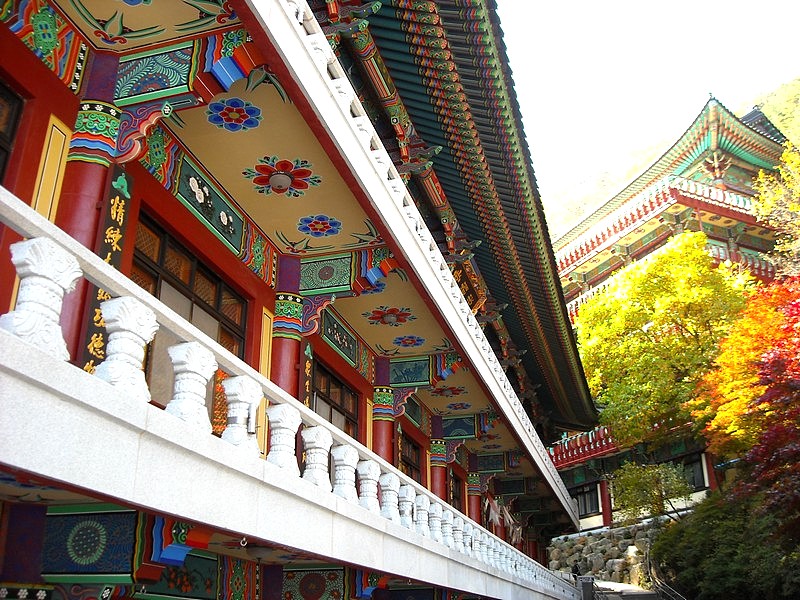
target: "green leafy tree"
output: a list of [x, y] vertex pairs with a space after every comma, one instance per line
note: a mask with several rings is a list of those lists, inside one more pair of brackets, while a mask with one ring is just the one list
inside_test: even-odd
[[800, 275], [800, 152], [791, 143], [787, 143], [776, 172], [772, 173], [761, 171], [754, 186], [758, 194], [753, 203], [754, 211], [758, 219], [777, 229], [780, 236], [774, 251], [780, 272], [786, 275]]
[[655, 539], [650, 555], [670, 585], [687, 597], [697, 600], [750, 600], [757, 597], [762, 600], [793, 599], [800, 597], [800, 549], [795, 541], [784, 535], [775, 513], [762, 511], [760, 497], [735, 497], [716, 493], [694, 507], [693, 512], [679, 522], [670, 524]]
[[608, 286], [582, 306], [577, 321], [579, 347], [590, 388], [601, 410], [601, 422], [609, 427], [616, 440], [625, 447], [644, 441], [654, 447], [667, 442], [674, 436], [674, 428], [684, 426], [691, 418], [688, 402], [693, 396], [698, 380], [709, 367], [716, 355], [719, 341], [725, 336], [732, 321], [743, 307], [751, 278], [724, 265], [717, 267], [705, 249], [706, 237], [703, 233], [687, 232], [675, 237], [658, 252], [627, 267], [612, 278]]
[[615, 506], [626, 523], [631, 523], [644, 516], [668, 516], [676, 521], [676, 501], [688, 501], [693, 491], [686, 478], [683, 467], [671, 463], [653, 464], [639, 464], [628, 462], [615, 471], [611, 477], [612, 490]]

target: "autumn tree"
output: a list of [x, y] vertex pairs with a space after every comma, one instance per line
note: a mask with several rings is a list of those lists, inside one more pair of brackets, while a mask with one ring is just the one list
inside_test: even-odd
[[785, 275], [800, 275], [800, 151], [788, 143], [775, 172], [761, 171], [754, 185], [757, 195], [753, 202], [753, 208], [757, 218], [775, 228], [780, 235], [774, 251], [778, 264], [779, 272]]
[[686, 403], [693, 397], [698, 381], [710, 366], [717, 353], [718, 344], [743, 306], [750, 278], [723, 265], [717, 268], [705, 248], [707, 239], [703, 233], [687, 232], [673, 238], [661, 250], [627, 267], [611, 279], [608, 286], [582, 306], [577, 321], [579, 348], [592, 394], [601, 408], [601, 422], [610, 427], [617, 442], [624, 446], [646, 441], [654, 445], [670, 440], [672, 428], [688, 423], [692, 419]]
[[764, 354], [773, 349], [777, 343], [785, 337], [785, 316], [782, 310], [792, 298], [794, 286], [785, 281], [779, 281], [758, 289], [748, 297], [746, 306], [739, 317], [732, 325], [728, 336], [722, 340], [712, 369], [705, 374], [699, 384], [697, 397], [689, 403], [696, 426], [701, 429], [711, 452], [730, 457], [740, 456], [752, 448], [765, 428], [770, 406], [759, 400], [767, 390], [761, 375]]
[[780, 309], [785, 318], [781, 328], [781, 336], [762, 357], [759, 383], [766, 389], [757, 401], [768, 414], [765, 426], [756, 443], [745, 456], [745, 462], [751, 469], [741, 485], [744, 492], [764, 494], [764, 509], [778, 513], [784, 526], [800, 538], [800, 278], [793, 278], [782, 283], [791, 296]]

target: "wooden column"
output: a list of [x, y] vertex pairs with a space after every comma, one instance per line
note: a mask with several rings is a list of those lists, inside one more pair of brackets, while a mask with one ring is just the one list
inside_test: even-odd
[[270, 376], [273, 382], [295, 398], [299, 397], [299, 369], [301, 353], [301, 331], [303, 298], [299, 296], [300, 278], [300, 259], [293, 256], [280, 256], [277, 271], [277, 285], [276, 302], [273, 329], [272, 351]]
[[372, 424], [372, 450], [391, 464], [395, 465], [394, 448], [394, 392], [390, 384], [390, 362], [388, 357], [375, 357], [375, 377], [373, 395]]
[[443, 423], [441, 415], [433, 415], [431, 421], [432, 437], [430, 441], [430, 459], [431, 473], [430, 490], [437, 496], [443, 500], [448, 501], [449, 497], [447, 485], [447, 466], [446, 443], [443, 437]]

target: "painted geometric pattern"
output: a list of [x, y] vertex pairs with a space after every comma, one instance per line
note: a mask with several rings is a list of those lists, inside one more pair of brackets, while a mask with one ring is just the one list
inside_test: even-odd
[[177, 168], [181, 161], [184, 153], [171, 134], [159, 125], [153, 128], [147, 138], [147, 151], [140, 161], [145, 168], [167, 189], [171, 189], [176, 178]]
[[256, 563], [226, 556], [219, 556], [219, 591], [218, 600], [246, 600], [257, 597], [258, 567]]
[[284, 571], [283, 596], [284, 600], [341, 600], [344, 596], [345, 589], [344, 574], [342, 570], [310, 570], [306, 571]]
[[353, 264], [352, 255], [331, 256], [320, 259], [307, 259], [301, 261], [300, 290], [304, 293], [310, 294], [331, 293], [350, 291], [352, 284], [352, 272]]
[[44, 0], [23, 0], [18, 4], [17, 11], [12, 10], [15, 3], [7, 0], [0, 8], [0, 17], [6, 22], [13, 33], [72, 91], [77, 92], [80, 86], [84, 65], [90, 53], [84, 38]]
[[120, 110], [112, 104], [98, 101], [93, 101], [81, 104], [70, 143], [70, 149], [68, 160], [77, 160], [107, 165], [111, 163], [116, 153], [117, 139], [120, 121]]
[[193, 45], [189, 44], [182, 47], [169, 49], [158, 54], [148, 54], [131, 58], [120, 62], [115, 92], [115, 99], [119, 105], [156, 100], [187, 91], [197, 69], [198, 62]]
[[258, 228], [248, 219], [245, 224], [245, 236], [241, 258], [242, 262], [263, 281], [271, 286], [274, 285], [274, 281], [277, 257], [275, 249], [267, 240]]
[[249, 102], [237, 97], [228, 97], [214, 101], [209, 104], [206, 111], [208, 122], [220, 128], [230, 132], [245, 131], [258, 127], [262, 121], [261, 109]]
[[42, 572], [56, 576], [80, 573], [119, 575], [131, 573], [134, 536], [136, 524], [136, 513], [132, 511], [123, 512], [73, 514], [69, 515], [47, 515], [44, 545], [42, 557]]
[[177, 566], [168, 566], [164, 569], [158, 582], [147, 584], [147, 593], [156, 596], [187, 598], [193, 598], [199, 600], [216, 600], [217, 594], [218, 570], [217, 558], [212, 556], [188, 554], [183, 565]]
[[[273, 193], [286, 195], [292, 197], [301, 197], [310, 186], [319, 186], [322, 181], [320, 176], [314, 175], [309, 162], [302, 159], [296, 159], [292, 161], [285, 159], [280, 159], [276, 156], [264, 156], [254, 167], [245, 169], [242, 173], [246, 178], [252, 180], [256, 191], [266, 195]], [[277, 173], [284, 175], [279, 184], [271, 180], [271, 176]]]
[[274, 320], [273, 323], [273, 336], [299, 340], [301, 338], [302, 326], [303, 298], [294, 294], [282, 293], [276, 296]]

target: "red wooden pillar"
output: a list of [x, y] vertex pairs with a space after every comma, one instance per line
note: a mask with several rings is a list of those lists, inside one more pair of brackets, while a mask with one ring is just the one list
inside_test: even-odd
[[270, 374], [272, 381], [295, 398], [299, 398], [299, 371], [301, 348], [301, 331], [303, 299], [298, 295], [300, 283], [300, 259], [293, 256], [281, 256], [278, 261], [277, 284], [276, 302], [273, 329], [271, 368]]
[[[97, 245], [101, 209], [106, 189], [110, 166], [115, 160], [121, 112], [113, 103], [118, 67], [118, 57], [110, 53], [94, 53], [84, 73], [84, 95], [80, 104], [70, 143], [55, 223], [78, 242], [94, 251]], [[81, 278], [74, 292], [65, 296], [62, 312], [62, 319], [65, 340], [71, 356], [79, 356], [85, 320], [86, 295], [90, 285]]]
[[600, 496], [599, 500], [600, 502], [603, 526], [610, 526], [612, 522], [612, 500], [607, 479], [600, 480]]
[[467, 516], [478, 524], [482, 524], [481, 511], [481, 485], [479, 472], [471, 472], [467, 474]]
[[372, 450], [391, 464], [395, 465], [393, 440], [394, 434], [394, 393], [390, 383], [390, 360], [386, 357], [375, 357], [375, 385], [373, 393], [372, 426]]
[[443, 423], [441, 415], [434, 415], [431, 420], [430, 460], [431, 472], [430, 490], [437, 496], [443, 500], [449, 501], [447, 481], [447, 462], [446, 443], [443, 437]]

